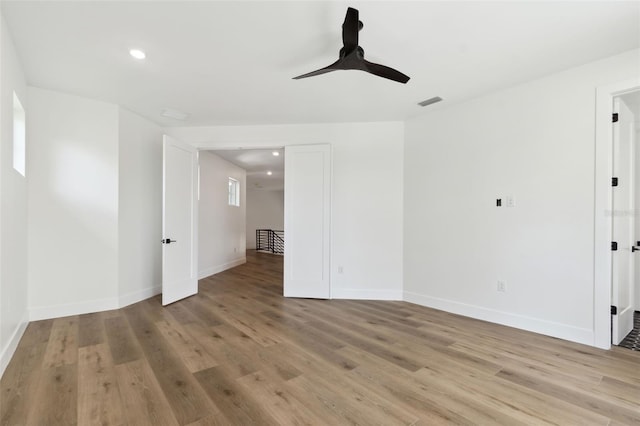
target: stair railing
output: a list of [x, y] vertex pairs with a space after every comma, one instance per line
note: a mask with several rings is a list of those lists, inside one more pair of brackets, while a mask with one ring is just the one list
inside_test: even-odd
[[261, 251], [268, 251], [272, 253], [279, 254], [284, 254], [284, 231], [279, 230], [265, 229], [256, 229], [256, 250]]

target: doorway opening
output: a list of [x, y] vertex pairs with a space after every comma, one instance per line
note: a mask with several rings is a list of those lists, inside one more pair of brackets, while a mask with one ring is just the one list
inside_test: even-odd
[[284, 255], [284, 162], [285, 154], [283, 148], [250, 149], [232, 149], [211, 151], [216, 155], [246, 171], [246, 184], [243, 189], [246, 208], [245, 222], [245, 245], [247, 250], [256, 250], [270, 253]]
[[635, 312], [640, 310], [640, 252], [640, 230], [640, 167], [640, 149], [637, 145], [640, 141], [640, 89], [632, 92], [622, 94], [613, 98], [612, 126], [612, 168], [613, 172], [612, 185], [612, 241], [611, 263], [612, 267], [611, 284], [611, 344], [620, 346], [640, 350], [640, 314]]
[[[613, 255], [616, 242], [613, 237], [614, 226], [613, 191], [619, 189], [615, 186], [613, 162], [614, 151], [613, 147], [614, 131], [614, 100], [621, 96], [640, 91], [640, 76], [632, 79], [598, 87], [596, 93], [596, 109], [595, 160], [594, 164], [595, 172], [594, 205], [594, 233], [593, 332], [593, 345], [600, 348], [607, 349], [611, 347], [613, 339], [613, 327], [612, 320], [618, 320], [613, 312], [618, 310], [613, 303]], [[630, 246], [626, 246], [626, 250], [631, 253], [635, 253]], [[634, 216], [636, 214], [627, 212], [626, 216], [629, 223], [629, 215]], [[630, 184], [635, 182], [627, 180]]]
[[[268, 148], [271, 156], [283, 158], [286, 151], [284, 202], [284, 229], [286, 236], [283, 267], [284, 272], [283, 293], [284, 297], [330, 298], [331, 292], [330, 282], [331, 190], [332, 153], [330, 144], [302, 144]], [[202, 211], [202, 206], [208, 202], [202, 198], [209, 195], [209, 180], [205, 174], [219, 171], [221, 167], [205, 167], [206, 159], [211, 159], [219, 164], [224, 163], [241, 171], [239, 179], [229, 176], [214, 181], [222, 181], [222, 189], [227, 192], [224, 197], [219, 197], [217, 204], [226, 203], [226, 207], [238, 209], [246, 205], [246, 170], [236, 166], [210, 151], [251, 150], [231, 147], [226, 149], [215, 147], [198, 149], [165, 135], [163, 162], [164, 185], [163, 196], [163, 304], [167, 304], [164, 299], [165, 287], [165, 265], [169, 251], [166, 247], [174, 247], [175, 240], [167, 235], [174, 232], [166, 226], [167, 206], [179, 205], [179, 198], [169, 199], [167, 188], [174, 188], [177, 195], [191, 194], [189, 203], [194, 220], [180, 224], [194, 236], [182, 244], [193, 242], [196, 249], [190, 251], [180, 264], [189, 283], [196, 282], [194, 292], [183, 292], [185, 297], [197, 293], [197, 278], [202, 279], [246, 262], [246, 212], [240, 220], [242, 231], [233, 237], [231, 246], [236, 254], [244, 255], [244, 259], [234, 259], [238, 264], [228, 263], [218, 264], [203, 272], [202, 250], [198, 250], [199, 242], [212, 240], [217, 247], [230, 247], [224, 240], [216, 240], [214, 233], [207, 235], [201, 221], [204, 217], [212, 223], [219, 224], [215, 216]], [[166, 148], [171, 145], [183, 146], [194, 166], [174, 170], [171, 166], [174, 155]], [[185, 184], [179, 185], [167, 177], [171, 174], [185, 176]], [[274, 170], [267, 170], [267, 176], [274, 176]], [[232, 183], [234, 188], [233, 195], [230, 191]], [[274, 150], [282, 150], [275, 156]], [[255, 150], [264, 149], [256, 146]]]

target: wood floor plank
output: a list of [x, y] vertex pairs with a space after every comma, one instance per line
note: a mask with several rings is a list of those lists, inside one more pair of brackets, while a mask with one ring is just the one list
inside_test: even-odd
[[110, 351], [105, 344], [80, 347], [78, 358], [78, 424], [83, 425], [120, 425], [125, 423], [121, 404], [121, 399]]
[[180, 356], [183, 362], [190, 372], [194, 372], [213, 367], [218, 365], [218, 363], [197, 340], [193, 339], [189, 333], [177, 322], [170, 320], [164, 320], [155, 323], [159, 330], [173, 348], [176, 353]]
[[214, 311], [205, 301], [209, 300], [205, 297], [192, 296], [192, 297], [185, 299], [182, 304], [185, 308], [189, 310], [193, 315], [199, 319], [199, 321], [207, 326], [217, 326], [225, 323], [225, 321], [214, 313]]
[[[242, 331], [235, 328], [233, 325], [212, 327], [215, 331], [222, 339], [220, 342], [229, 350], [234, 352], [236, 356], [240, 355], [248, 360], [248, 364], [255, 370], [260, 364], [264, 373], [272, 373], [274, 377], [278, 377], [284, 380], [288, 380], [301, 374], [288, 360], [286, 357], [274, 356], [274, 352], [269, 350], [273, 345], [266, 347], [261, 346]], [[226, 371], [233, 376], [241, 377], [246, 374], [237, 374], [232, 368]]]
[[239, 318], [232, 316], [225, 317], [225, 322], [241, 331], [259, 344], [265, 347], [271, 346], [279, 343], [279, 341], [268, 328], [265, 327], [256, 321]]
[[219, 364], [225, 366], [227, 374], [233, 377], [240, 377], [249, 374], [258, 370], [258, 367], [254, 364], [255, 360], [248, 354], [238, 350], [234, 344], [232, 344], [216, 331], [215, 327], [204, 327], [203, 325], [194, 323], [185, 325], [185, 327], [188, 331], [205, 349]]
[[[338, 375], [342, 375], [357, 367], [358, 363], [336, 351], [331, 351], [335, 356], [335, 358], [329, 356], [324, 353], [293, 343], [284, 343], [279, 345], [264, 349], [270, 352], [272, 357], [278, 358], [286, 361], [298, 371], [303, 375], [314, 375], [319, 374]], [[341, 360], [337, 364], [336, 360]]]
[[220, 414], [215, 415], [211, 415], [189, 424], [186, 426], [234, 426], [232, 423]]
[[104, 322], [106, 333], [113, 360], [116, 365], [136, 360], [141, 358], [142, 353], [125, 317], [120, 316], [107, 319]]
[[29, 324], [21, 342], [17, 349], [11, 362], [5, 371], [0, 382], [0, 425], [13, 425], [24, 424], [28, 414], [34, 404], [42, 369], [44, 356], [53, 321], [40, 321]]
[[34, 321], [29, 323], [22, 338], [20, 342], [20, 346], [22, 347], [35, 345], [39, 343], [43, 343], [47, 344], [49, 342], [54, 322], [53, 320], [43, 320], [39, 321]]
[[54, 319], [45, 355], [44, 366], [46, 368], [56, 367], [66, 365], [77, 363], [77, 353], [78, 345], [77, 341], [78, 335], [78, 316]]
[[202, 387], [222, 413], [231, 423], [239, 425], [278, 425], [279, 423], [269, 415], [269, 413], [265, 410], [231, 377], [225, 374], [222, 367], [214, 367], [209, 369], [200, 371], [194, 374]]
[[344, 329], [320, 320], [313, 320], [308, 323], [314, 327], [340, 338], [346, 343], [376, 354], [376, 355], [402, 367], [410, 371], [416, 371], [421, 368], [421, 364], [418, 360], [410, 359], [400, 351], [396, 351], [371, 339], [365, 337], [359, 336]]
[[598, 386], [602, 383], [603, 376], [598, 374], [591, 374], [568, 366], [564, 368], [557, 368], [547, 362], [530, 358], [513, 352], [499, 350], [494, 348], [470, 344], [467, 342], [457, 342], [449, 347], [449, 351], [457, 351], [463, 354], [472, 354], [476, 357], [501, 366], [504, 368], [517, 368], [524, 369], [532, 374], [549, 381], [567, 384], [571, 384], [578, 387], [591, 386]]
[[488, 408], [479, 404], [474, 400], [468, 398], [460, 392], [449, 392], [436, 382], [422, 383], [413, 374], [396, 365], [390, 364], [375, 356], [359, 349], [348, 347], [339, 351], [355, 359], [359, 365], [350, 375], [356, 375], [369, 382], [381, 392], [386, 392], [399, 399], [416, 411], [418, 416], [429, 424], [451, 423], [460, 425], [493, 424], [515, 425], [523, 423], [497, 410]]
[[550, 383], [543, 383], [528, 375], [511, 369], [506, 369], [497, 374], [497, 376], [504, 379], [549, 396], [568, 403], [577, 407], [600, 414], [604, 417], [627, 424], [640, 424], [640, 409], [634, 410], [619, 404], [614, 404], [578, 389], [568, 392], [566, 388]]
[[281, 336], [286, 335], [293, 339], [300, 339], [307, 340], [309, 344], [314, 343], [326, 348], [333, 350], [346, 346], [344, 342], [334, 338], [328, 334], [310, 327], [301, 319], [291, 316], [286, 316], [281, 313], [273, 311], [263, 311], [261, 315], [277, 323], [282, 328], [279, 332]]
[[215, 409], [189, 370], [182, 362], [179, 356], [171, 347], [154, 324], [146, 315], [145, 311], [131, 308], [125, 308], [125, 313], [133, 331], [144, 352], [145, 356], [167, 399], [179, 424], [187, 424], [208, 416]]
[[162, 390], [153, 372], [146, 361], [146, 360], [142, 359], [114, 366], [122, 402], [122, 409], [128, 425], [153, 426], [177, 426], [178, 423]]
[[592, 385], [590, 389], [597, 395], [607, 395], [611, 397], [619, 399], [627, 403], [632, 404], [636, 407], [640, 407], [640, 385], [636, 385], [625, 382], [621, 380], [611, 378], [607, 376], [604, 376], [599, 384], [595, 385]]
[[325, 421], [311, 412], [301, 403], [297, 400], [284, 383], [280, 381], [272, 376], [271, 377], [260, 371], [260, 372], [253, 373], [238, 379], [237, 382], [244, 386], [245, 391], [249, 394], [261, 405], [278, 424], [297, 425], [319, 425], [324, 423]]
[[99, 344], [105, 342], [104, 319], [103, 313], [91, 313], [78, 316], [78, 347], [81, 347]]
[[193, 314], [184, 306], [180, 304], [173, 303], [163, 308], [170, 313], [173, 318], [181, 324], [185, 324], [194, 322], [198, 321], [197, 317]]
[[77, 382], [77, 365], [71, 364], [61, 364], [63, 365], [49, 367], [42, 370], [36, 395], [33, 401], [33, 405], [30, 409], [25, 423], [29, 426], [56, 425], [77, 425], [77, 407], [78, 403]]
[[199, 281], [199, 294], [163, 308], [160, 295], [117, 310], [30, 323], [0, 381], [0, 426], [30, 425], [49, 426], [81, 424], [203, 426], [270, 424], [312, 425], [395, 424], [410, 425], [630, 425], [640, 424], [640, 352], [616, 347], [607, 351], [403, 302], [295, 299], [282, 297], [282, 257], [247, 251], [247, 263]]
[[339, 419], [336, 424], [371, 425], [375, 424], [384, 425], [407, 425], [415, 422], [408, 417], [399, 418], [395, 412], [389, 413], [374, 401], [360, 393], [345, 389], [338, 393], [335, 386], [331, 386], [325, 381], [316, 376], [314, 377], [303, 375], [288, 382], [288, 386], [292, 387], [294, 395], [309, 395], [305, 400], [310, 403], [315, 402], [316, 408], [311, 408], [324, 417], [331, 415]]

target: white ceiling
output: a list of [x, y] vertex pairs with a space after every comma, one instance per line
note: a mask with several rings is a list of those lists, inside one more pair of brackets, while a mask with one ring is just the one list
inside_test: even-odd
[[[410, 2], [388, 1], [361, 2], [321, 1], [226, 1], [97, 1], [2, 1], [2, 10], [30, 84], [116, 103], [165, 126], [239, 124], [269, 124], [401, 120], [425, 112], [416, 103], [438, 95], [446, 101], [427, 108], [437, 108], [640, 46], [640, 2]], [[393, 67], [412, 77], [407, 86], [357, 71], [336, 72], [294, 82], [291, 77], [328, 65], [336, 60], [341, 43], [341, 26], [348, 5], [359, 9], [364, 26], [359, 38], [367, 59]], [[191, 114], [185, 122], [160, 116], [162, 108], [176, 109]], [[145, 61], [135, 61], [127, 52], [135, 46], [148, 53]]]
[[[284, 149], [240, 149], [238, 150], [224, 150], [212, 151], [217, 155], [230, 162], [246, 170], [247, 174], [247, 188], [259, 190], [284, 190]], [[274, 156], [272, 152], [278, 152], [279, 156]], [[272, 172], [272, 176], [267, 174], [268, 170]]]

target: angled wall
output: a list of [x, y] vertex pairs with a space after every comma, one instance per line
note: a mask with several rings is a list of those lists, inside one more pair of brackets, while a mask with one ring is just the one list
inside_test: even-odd
[[29, 101], [33, 106], [28, 124], [29, 212], [29, 299], [30, 319], [34, 320], [113, 309], [150, 297], [160, 292], [161, 272], [162, 128], [116, 105], [48, 90], [29, 87]]
[[27, 127], [29, 146], [28, 154], [29, 186], [29, 299], [31, 320], [63, 316], [114, 308], [118, 290], [118, 109], [115, 105], [52, 91], [29, 87], [30, 117]]
[[123, 108], [119, 108], [118, 169], [118, 288], [119, 306], [124, 306], [152, 296], [161, 292], [162, 272], [162, 218], [161, 214], [162, 202], [162, 129], [157, 125]]

